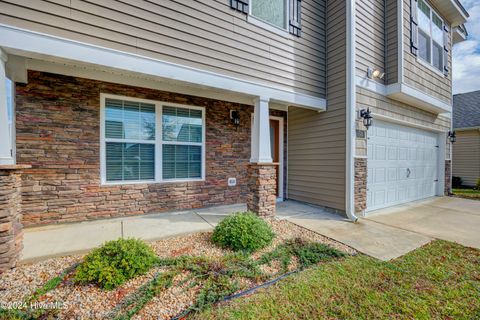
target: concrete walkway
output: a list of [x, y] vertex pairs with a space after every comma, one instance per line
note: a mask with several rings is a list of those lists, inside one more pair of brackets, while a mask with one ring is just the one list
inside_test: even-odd
[[26, 262], [33, 261], [50, 257], [85, 252], [100, 245], [105, 242], [123, 237], [133, 237], [151, 241], [183, 234], [206, 231], [210, 230], [224, 217], [231, 212], [246, 211], [246, 205], [230, 205], [198, 210], [190, 210], [110, 219], [67, 224], [63, 224], [30, 228], [25, 229], [24, 244], [21, 261]]
[[[22, 262], [27, 262], [39, 260], [51, 257], [84, 252], [96, 247], [107, 241], [117, 239], [121, 237], [132, 237], [139, 238], [149, 241], [185, 234], [212, 230], [224, 217], [232, 213], [247, 210], [245, 203], [237, 205], [219, 206], [202, 209], [163, 213], [103, 220], [29, 228], [25, 229], [24, 242], [24, 248], [22, 254]], [[303, 213], [311, 208], [307, 206], [293, 202], [286, 202], [278, 205], [277, 216], [281, 218]]]
[[[347, 219], [318, 207], [293, 201], [288, 201], [277, 204], [277, 218], [287, 220], [353, 247], [359, 251], [382, 260], [389, 260], [405, 254], [437, 238], [458, 242], [468, 246], [480, 248], [480, 202], [453, 198], [436, 198], [430, 200], [376, 212], [354, 224]], [[242, 204], [184, 211], [154, 214], [141, 216], [31, 228], [25, 229], [24, 246], [22, 261], [25, 262], [74, 253], [84, 252], [100, 245], [106, 241], [124, 237], [134, 237], [151, 241], [183, 234], [210, 230], [228, 214], [246, 210], [246, 206]]]

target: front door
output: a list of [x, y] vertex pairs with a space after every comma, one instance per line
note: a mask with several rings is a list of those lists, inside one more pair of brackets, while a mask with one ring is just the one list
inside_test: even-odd
[[279, 194], [280, 187], [279, 189], [280, 183], [280, 146], [280, 120], [274, 119], [270, 119], [270, 130], [271, 150], [271, 154], [273, 162], [275, 163], [277, 180], [276, 178], [276, 192], [277, 198], [283, 196]]

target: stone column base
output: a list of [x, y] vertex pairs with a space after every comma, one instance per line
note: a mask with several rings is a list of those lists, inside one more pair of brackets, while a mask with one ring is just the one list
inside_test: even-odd
[[276, 168], [274, 164], [250, 164], [249, 169], [249, 176], [248, 185], [249, 193], [247, 199], [247, 209], [263, 217], [272, 217], [275, 215], [276, 199]]
[[354, 197], [355, 213], [362, 213], [365, 211], [367, 203], [367, 158], [355, 158], [354, 163], [354, 167], [355, 171], [354, 176]]
[[448, 196], [452, 194], [451, 185], [451, 177], [452, 164], [451, 160], [445, 160], [445, 184], [444, 193], [447, 197]]
[[23, 235], [21, 219], [21, 170], [27, 166], [7, 165], [0, 165], [0, 273], [11, 268], [15, 267], [19, 259], [21, 251], [23, 248]]

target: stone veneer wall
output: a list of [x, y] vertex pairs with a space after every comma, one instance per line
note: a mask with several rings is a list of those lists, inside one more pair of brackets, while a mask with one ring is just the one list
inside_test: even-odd
[[[250, 138], [252, 106], [117, 84], [34, 71], [28, 71], [28, 84], [16, 84], [16, 106], [17, 163], [33, 165], [31, 169], [24, 170], [22, 185], [23, 223], [27, 226], [131, 215], [245, 202], [248, 194], [248, 172], [250, 153]], [[99, 153], [100, 141], [100, 93], [106, 93], [190, 105], [206, 107], [206, 180], [200, 182], [136, 184], [108, 186], [101, 186]], [[240, 111], [241, 125], [237, 128], [230, 122], [229, 113], [231, 109]], [[228, 177], [237, 177], [236, 187], [228, 187], [227, 182]], [[286, 117], [286, 112], [272, 110], [270, 114]]]
[[354, 178], [354, 195], [355, 213], [362, 213], [366, 209], [367, 201], [367, 158], [355, 158], [354, 163], [354, 171], [355, 169]]
[[20, 253], [23, 247], [22, 241], [23, 239], [23, 234], [21, 220], [21, 174], [18, 170], [4, 166], [0, 166], [0, 273], [15, 266], [20, 256]]
[[271, 217], [275, 215], [276, 201], [276, 168], [274, 165], [264, 164], [250, 164], [248, 174], [249, 172], [249, 180], [248, 185], [249, 189], [249, 193], [247, 197], [247, 206], [248, 210], [256, 213], [260, 216], [267, 217]]
[[445, 185], [444, 194], [448, 196], [449, 195], [451, 195], [452, 191], [451, 193], [452, 184], [451, 186], [452, 168], [452, 161], [450, 160], [445, 160]]

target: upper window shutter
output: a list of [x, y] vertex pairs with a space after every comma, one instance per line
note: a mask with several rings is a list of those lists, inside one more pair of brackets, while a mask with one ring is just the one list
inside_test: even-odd
[[245, 14], [248, 14], [249, 12], [249, 0], [230, 0], [230, 4], [231, 8], [241, 12]]
[[444, 26], [444, 70], [443, 70], [445, 75], [447, 76], [449, 72], [448, 57], [449, 59], [449, 28], [446, 26]]
[[299, 37], [301, 36], [301, 0], [289, 0], [289, 32]]
[[417, 0], [410, 0], [410, 37], [411, 53], [416, 56], [417, 56], [418, 46], [418, 13]]

